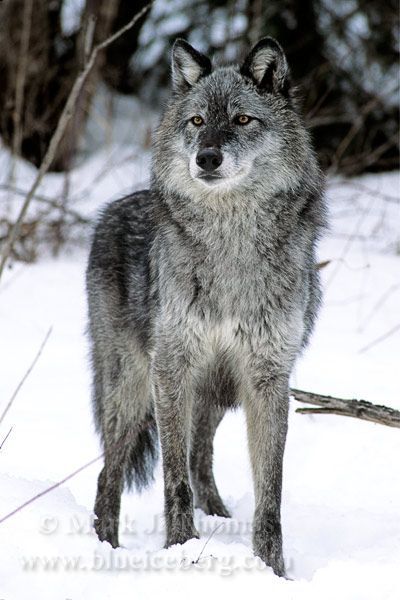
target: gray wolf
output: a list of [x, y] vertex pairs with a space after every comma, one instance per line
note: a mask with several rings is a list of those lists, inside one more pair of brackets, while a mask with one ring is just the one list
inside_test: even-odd
[[242, 65], [214, 67], [209, 59], [182, 40], [176, 40], [172, 54], [173, 93], [155, 134], [150, 188], [109, 204], [95, 228], [87, 273], [95, 422], [104, 447], [104, 466], [98, 478], [95, 527], [98, 537], [117, 547], [121, 491], [125, 483], [140, 489], [151, 481], [160, 437], [163, 465], [165, 500], [166, 547], [198, 536], [193, 519], [194, 505], [206, 513], [229, 517], [229, 512], [219, 494], [212, 471], [214, 434], [226, 410], [241, 405], [245, 411], [255, 496], [253, 551], [280, 576], [284, 575], [280, 510], [283, 459], [288, 419], [289, 379], [296, 357], [308, 341], [320, 301], [320, 287], [315, 262], [315, 245], [325, 222], [323, 179], [293, 93], [287, 61], [281, 46], [271, 38], [264, 38], [252, 49]]

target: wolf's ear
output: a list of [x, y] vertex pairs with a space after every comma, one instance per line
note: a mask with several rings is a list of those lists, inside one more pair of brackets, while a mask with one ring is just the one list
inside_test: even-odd
[[212, 68], [210, 59], [195, 49], [183, 39], [177, 39], [173, 45], [172, 54], [172, 77], [174, 90], [186, 91], [191, 87], [202, 77], [211, 73]]
[[245, 60], [241, 70], [242, 75], [251, 78], [261, 91], [269, 93], [273, 93], [287, 95], [290, 87], [290, 73], [286, 57], [282, 48], [276, 40], [270, 37], [265, 37], [258, 42], [253, 48]]

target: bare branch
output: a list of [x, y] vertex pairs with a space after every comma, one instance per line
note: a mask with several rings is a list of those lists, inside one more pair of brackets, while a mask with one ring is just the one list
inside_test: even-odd
[[344, 244], [342, 252], [338, 260], [336, 268], [332, 272], [330, 277], [326, 283], [325, 290], [327, 290], [331, 285], [338, 272], [343, 264], [345, 264], [345, 258], [353, 242], [356, 238], [358, 232], [363, 222], [368, 215], [373, 206], [373, 202], [374, 198], [371, 198], [369, 202], [367, 207], [360, 213], [359, 217], [356, 222], [355, 226], [352, 232], [348, 235], [346, 243]]
[[335, 187], [349, 186], [366, 193], [366, 194], [375, 198], [380, 198], [385, 201], [392, 202], [396, 204], [400, 204], [400, 197], [392, 196], [371, 188], [361, 183], [355, 181], [349, 180], [340, 180], [336, 180], [328, 182], [328, 188]]
[[400, 289], [400, 282], [391, 286], [383, 293], [370, 311], [359, 326], [359, 331], [362, 331], [369, 322], [374, 315], [384, 304], [391, 295], [395, 292]]
[[330, 169], [330, 173], [338, 171], [338, 166], [345, 152], [363, 125], [366, 117], [377, 105], [380, 101], [380, 98], [374, 96], [363, 108], [346, 135], [342, 140], [337, 149], [334, 158], [333, 156], [332, 166]]
[[75, 104], [85, 82], [96, 61], [98, 54], [126, 32], [150, 9], [152, 3], [149, 3], [130, 20], [127, 24], [105, 40], [94, 47], [86, 64], [76, 79], [67, 100], [57, 125], [35, 179], [27, 195], [14, 225], [9, 234], [4, 247], [0, 262], [0, 279], [12, 249], [15, 241], [19, 233], [20, 227], [32, 199], [45, 174], [47, 173], [54, 159], [57, 149], [66, 129], [66, 127], [72, 115]]
[[[344, 172], [348, 173], [354, 167], [362, 165], [364, 171], [370, 166], [375, 163], [377, 163], [381, 156], [390, 148], [398, 145], [398, 132], [396, 132], [383, 143], [373, 150], [369, 149], [366, 151], [359, 154], [354, 154], [342, 160], [342, 165]], [[394, 164], [398, 167], [398, 161], [396, 158]]]
[[395, 333], [400, 330], [400, 323], [398, 323], [398, 324], [385, 333], [380, 336], [359, 350], [360, 353], [363, 353], [369, 350], [374, 346], [380, 343], [388, 338]]
[[388, 426], [400, 428], [400, 411], [384, 406], [378, 405], [362, 400], [347, 400], [334, 397], [317, 394], [296, 389], [291, 389], [289, 393], [298, 401], [318, 406], [320, 408], [302, 408], [296, 409], [296, 412], [304, 414], [334, 414], [342, 416], [347, 416], [373, 422]]
[[[46, 196], [35, 194], [32, 199], [52, 207], [55, 209], [61, 210], [65, 215], [70, 215], [77, 222], [84, 225], [90, 224], [90, 219], [86, 218], [78, 212], [73, 209], [66, 207], [55, 199]], [[26, 196], [26, 191], [10, 186], [7, 184], [0, 184], [0, 190], [7, 190], [11, 192], [20, 196]]]
[[29, 41], [30, 39], [33, 4], [33, 0], [27, 0], [24, 2], [23, 23], [21, 38], [20, 51], [16, 76], [15, 97], [15, 104], [13, 113], [14, 129], [12, 148], [13, 160], [19, 154], [22, 140], [21, 118], [23, 106], [25, 82], [28, 62]]
[[12, 395], [0, 417], [0, 424], [1, 424], [7, 413], [14, 401], [16, 397], [26, 380], [35, 366], [45, 346], [52, 331], [52, 327], [50, 327], [33, 361], [23, 377]]

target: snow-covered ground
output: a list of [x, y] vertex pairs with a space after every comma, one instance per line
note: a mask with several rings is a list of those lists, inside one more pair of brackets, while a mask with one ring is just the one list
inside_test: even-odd
[[[91, 528], [92, 508], [101, 459], [1, 523], [0, 570], [0, 598], [23, 600], [216, 597], [220, 592], [235, 598], [378, 600], [399, 599], [400, 530], [398, 457], [400, 452], [400, 431], [371, 423], [335, 416], [308, 416], [297, 414], [292, 399], [285, 464], [282, 512], [285, 556], [289, 579], [279, 579], [252, 554], [250, 529], [253, 509], [252, 485], [242, 411], [228, 414], [217, 431], [215, 458], [216, 479], [222, 496], [233, 513], [233, 519], [206, 516], [198, 509], [195, 516], [202, 538], [164, 551], [163, 494], [160, 464], [157, 469], [155, 485], [140, 495], [123, 495], [121, 526], [123, 548], [115, 550], [97, 540]], [[21, 505], [101, 454], [93, 429], [90, 405], [90, 380], [85, 333], [86, 314], [84, 284], [87, 245], [73, 247], [70, 243], [57, 259], [46, 254], [34, 265], [16, 263], [6, 273], [0, 285], [0, 413], [28, 368], [49, 328], [53, 329], [37, 363], [0, 426], [0, 441], [12, 430], [0, 451], [1, 473], [0, 520]], [[322, 271], [325, 289], [324, 305], [310, 346], [298, 362], [292, 383], [298, 388], [345, 397], [356, 397], [400, 408], [399, 388], [400, 324], [400, 233], [399, 174], [393, 173], [343, 182], [331, 181], [328, 189], [332, 228], [320, 245], [320, 261], [331, 261]], [[112, 145], [99, 150], [71, 174], [69, 206], [90, 217], [107, 200], [146, 183], [148, 175], [148, 153], [139, 152], [136, 145]], [[47, 175], [40, 193], [54, 198], [63, 185], [62, 175]], [[19, 187], [27, 189], [34, 170], [18, 163], [16, 178]], [[133, 134], [143, 142], [147, 134], [145, 123]], [[0, 163], [6, 161], [6, 152], [0, 152]]]

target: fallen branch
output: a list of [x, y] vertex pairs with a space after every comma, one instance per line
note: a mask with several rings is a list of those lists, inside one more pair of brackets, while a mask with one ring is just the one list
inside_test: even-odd
[[319, 408], [297, 408], [296, 412], [304, 414], [334, 414], [342, 416], [347, 416], [373, 422], [392, 427], [400, 428], [400, 411], [384, 406], [374, 404], [367, 401], [354, 399], [348, 400], [317, 394], [296, 389], [291, 389], [290, 394], [298, 401], [314, 405]]
[[131, 28], [151, 7], [151, 3], [149, 3], [130, 20], [127, 24], [101, 43], [94, 47], [83, 70], [78, 75], [74, 83], [46, 152], [35, 179], [25, 199], [13, 228], [11, 230], [4, 247], [0, 262], [0, 278], [9, 257], [12, 251], [14, 243], [19, 233], [20, 227], [24, 218], [30, 203], [36, 192], [44, 176], [50, 168], [59, 145], [65, 132], [68, 123], [73, 114], [75, 105], [84, 84], [91, 70], [95, 64], [98, 54]]

